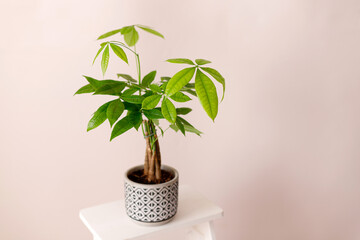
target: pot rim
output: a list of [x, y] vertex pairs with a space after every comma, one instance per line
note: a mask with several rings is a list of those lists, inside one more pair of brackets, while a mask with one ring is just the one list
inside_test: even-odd
[[137, 186], [143, 188], [157, 188], [167, 186], [173, 184], [173, 183], [178, 181], [179, 176], [178, 171], [174, 168], [170, 166], [166, 165], [162, 165], [161, 168], [161, 169], [169, 171], [174, 174], [174, 178], [169, 181], [164, 183], [154, 184], [148, 184], [138, 183], [133, 181], [128, 178], [128, 174], [134, 171], [139, 170], [144, 168], [144, 166], [142, 165], [138, 165], [128, 169], [125, 173], [125, 181], [134, 186]]

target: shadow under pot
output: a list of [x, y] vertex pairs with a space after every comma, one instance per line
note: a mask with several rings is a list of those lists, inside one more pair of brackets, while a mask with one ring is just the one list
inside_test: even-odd
[[157, 184], [146, 184], [133, 181], [132, 175], [144, 169], [143, 165], [139, 165], [128, 170], [125, 174], [125, 206], [127, 215], [136, 223], [142, 225], [162, 225], [172, 220], [177, 211], [178, 203], [178, 182], [179, 176], [177, 170], [169, 166], [162, 165], [161, 170], [169, 173], [172, 178], [168, 182]]

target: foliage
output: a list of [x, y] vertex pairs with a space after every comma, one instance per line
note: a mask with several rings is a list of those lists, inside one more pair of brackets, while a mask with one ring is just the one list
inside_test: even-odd
[[[177, 72], [171, 77], [163, 76], [156, 81], [157, 73], [155, 69], [141, 78], [140, 58], [135, 47], [139, 39], [138, 29], [159, 37], [164, 38], [162, 34], [155, 30], [149, 27], [141, 25], [133, 25], [124, 27], [106, 33], [100, 36], [97, 40], [102, 40], [106, 38], [118, 36], [123, 36], [124, 42], [118, 41], [106, 41], [101, 43], [93, 61], [93, 64], [101, 54], [101, 69], [104, 76], [106, 73], [110, 59], [110, 53], [114, 53], [117, 58], [128, 64], [128, 53], [135, 55], [137, 71], [137, 78], [133, 78], [132, 76], [122, 73], [117, 74], [118, 79], [113, 79], [99, 80], [88, 76], [84, 76], [88, 83], [79, 89], [75, 94], [80, 94], [91, 93], [94, 95], [108, 95], [114, 98], [100, 106], [94, 113], [88, 124], [88, 131], [94, 129], [103, 123], [108, 120], [112, 129], [110, 141], [133, 128], [137, 130], [142, 126], [142, 122], [149, 122], [158, 128], [164, 134], [164, 130], [159, 125], [159, 119], [166, 119], [169, 123], [169, 128], [180, 132], [185, 135], [187, 133], [194, 133], [200, 136], [202, 132], [198, 130], [183, 117], [191, 112], [191, 108], [179, 107], [175, 107], [174, 102], [183, 103], [188, 102], [195, 98], [198, 98], [203, 108], [209, 117], [214, 121], [218, 113], [218, 97], [216, 88], [213, 80], [219, 82], [223, 87], [223, 100], [225, 89], [225, 80], [221, 74], [216, 70], [206, 66], [212, 62], [204, 59], [195, 59], [195, 61], [185, 58], [176, 58], [168, 59], [166, 62], [185, 65], [186, 67]], [[146, 135], [143, 128], [144, 137]]]

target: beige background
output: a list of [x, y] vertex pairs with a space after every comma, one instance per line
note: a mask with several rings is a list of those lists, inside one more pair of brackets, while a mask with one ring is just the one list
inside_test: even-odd
[[[360, 149], [360, 67], [360, 1], [302, 0], [176, 1], [162, 0], [150, 1], [128, 0], [88, 1], [52, 0], [8, 1], [1, 0], [0, 5], [0, 76], [1, 80], [0, 107], [0, 240], [30, 240], [91, 239], [91, 235], [78, 219], [78, 209], [122, 198], [123, 188], [123, 173], [126, 169], [143, 161], [144, 142], [139, 133], [132, 132], [109, 143], [109, 127], [105, 125], [89, 133], [85, 131], [87, 122], [92, 112], [104, 101], [105, 97], [72, 96], [73, 92], [85, 83], [82, 74], [101, 76], [99, 62], [92, 67], [91, 62], [99, 44], [94, 40], [100, 34], [124, 25], [138, 23], [149, 25], [164, 33], [166, 41], [142, 33], [138, 48], [141, 54], [144, 73], [156, 69], [163, 75], [174, 73], [176, 66], [164, 63], [165, 59], [173, 57], [205, 58], [211, 60], [227, 79], [227, 93], [214, 125], [195, 101], [193, 105], [195, 110], [189, 119], [205, 133], [203, 137], [192, 136], [184, 137], [169, 132], [161, 142], [164, 162], [177, 168], [181, 175], [181, 184], [190, 184], [225, 209], [225, 218], [216, 222], [217, 239], [252, 240], [360, 240]], [[109, 77], [118, 72], [134, 72], [134, 64], [127, 66], [117, 61], [110, 65]], [[183, 239], [183, 232], [179, 232], [173, 239]]]

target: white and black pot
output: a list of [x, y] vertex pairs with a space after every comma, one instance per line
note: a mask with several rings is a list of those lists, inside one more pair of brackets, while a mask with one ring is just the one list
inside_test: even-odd
[[143, 169], [142, 165], [129, 169], [125, 174], [125, 202], [126, 212], [129, 217], [137, 223], [143, 225], [161, 225], [170, 221], [175, 215], [177, 211], [178, 201], [178, 182], [179, 176], [177, 170], [171, 167], [162, 164], [162, 169], [171, 173], [173, 177], [170, 181], [159, 184], [144, 184], [135, 182], [129, 179], [129, 175], [134, 172]]

